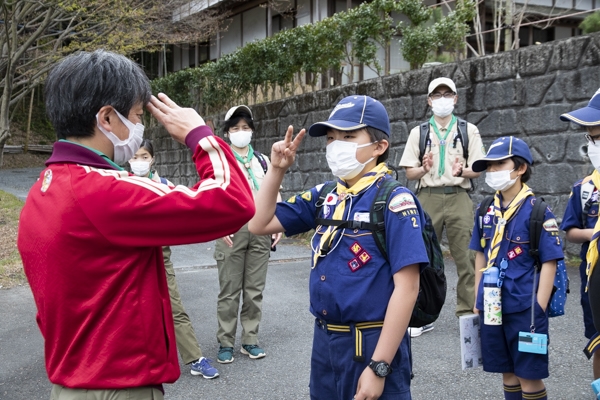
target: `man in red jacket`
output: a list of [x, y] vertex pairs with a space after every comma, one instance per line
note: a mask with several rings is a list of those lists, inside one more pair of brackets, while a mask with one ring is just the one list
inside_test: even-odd
[[[51, 399], [83, 399], [86, 392], [96, 399], [163, 399], [162, 383], [173, 383], [179, 376], [177, 350], [161, 246], [204, 242], [236, 232], [254, 215], [254, 205], [251, 190], [228, 145], [216, 137], [194, 110], [181, 108], [165, 95], [151, 96], [149, 81], [142, 70], [128, 58], [109, 52], [98, 51], [73, 54], [58, 64], [49, 75], [45, 88], [47, 112], [59, 139], [37, 183], [31, 188], [20, 218], [18, 246], [37, 307], [37, 322], [45, 341], [46, 370], [53, 385]], [[176, 141], [189, 146], [200, 180], [193, 188], [180, 186], [172, 187], [130, 175], [119, 166], [130, 158], [139, 147], [143, 133], [141, 118], [145, 105]]]

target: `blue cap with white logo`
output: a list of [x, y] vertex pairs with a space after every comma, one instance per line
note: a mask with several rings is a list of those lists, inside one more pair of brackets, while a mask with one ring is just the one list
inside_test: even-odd
[[331, 113], [327, 121], [313, 124], [308, 131], [309, 135], [316, 137], [325, 135], [328, 129], [336, 129], [342, 131], [351, 131], [367, 127], [371, 127], [379, 130], [383, 132], [389, 137], [390, 133], [390, 127], [389, 118], [386, 109], [379, 101], [364, 95], [357, 95], [344, 98], [337, 104]]
[[578, 125], [587, 126], [595, 126], [600, 125], [600, 88], [593, 96], [586, 107], [581, 108], [561, 115], [560, 119], [564, 121], [571, 121]]
[[531, 165], [533, 165], [533, 157], [527, 144], [522, 140], [513, 136], [503, 137], [497, 139], [491, 144], [485, 157], [476, 161], [472, 165], [472, 170], [475, 172], [481, 172], [487, 170], [487, 163], [490, 161], [497, 161], [506, 159], [514, 156], [518, 156], [526, 160]]

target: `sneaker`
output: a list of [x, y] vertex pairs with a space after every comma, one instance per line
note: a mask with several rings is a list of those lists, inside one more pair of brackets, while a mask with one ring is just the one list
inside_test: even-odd
[[266, 356], [266, 354], [262, 348], [261, 348], [257, 345], [242, 345], [241, 352], [243, 354], [247, 355], [252, 359], [258, 359], [262, 358]]
[[428, 324], [424, 326], [419, 328], [408, 327], [408, 332], [411, 337], [417, 337], [424, 333], [428, 332], [434, 329], [434, 325], [432, 324]]
[[230, 363], [234, 361], [233, 352], [233, 347], [222, 347], [220, 346], [218, 354], [217, 359], [218, 362], [223, 364]]
[[211, 379], [215, 378], [219, 376], [218, 370], [211, 365], [211, 360], [203, 357], [196, 361], [191, 364], [191, 374], [196, 376], [201, 375], [207, 379]]

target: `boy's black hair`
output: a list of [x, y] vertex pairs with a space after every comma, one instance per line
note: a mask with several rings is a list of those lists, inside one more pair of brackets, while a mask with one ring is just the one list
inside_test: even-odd
[[389, 136], [382, 131], [378, 129], [371, 127], [365, 127], [368, 133], [372, 142], [379, 142], [383, 140], [388, 141], [388, 146], [386, 150], [379, 156], [377, 160], [377, 164], [387, 161], [389, 154], [390, 143], [389, 142]]
[[515, 170], [518, 170], [522, 165], [526, 165], [527, 168], [525, 172], [521, 177], [521, 183], [525, 183], [530, 179], [532, 171], [532, 165], [528, 163], [525, 159], [519, 156], [513, 156], [512, 158], [514, 165]]
[[222, 131], [224, 135], [228, 134], [230, 128], [238, 124], [240, 120], [244, 120], [253, 131], [255, 131], [255, 127], [253, 121], [253, 120], [249, 114], [243, 111], [239, 111], [234, 114], [236, 115], [224, 122]]
[[152, 157], [154, 157], [154, 152], [153, 145], [150, 139], [143, 139], [142, 144], [141, 142], [140, 148], [143, 148], [147, 150], [151, 156]]

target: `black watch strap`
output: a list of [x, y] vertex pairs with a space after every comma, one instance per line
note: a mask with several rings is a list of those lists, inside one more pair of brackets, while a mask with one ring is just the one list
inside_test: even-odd
[[369, 366], [374, 372], [376, 376], [381, 377], [385, 377], [390, 374], [392, 370], [389, 364], [384, 361], [379, 361], [371, 360], [369, 364]]

